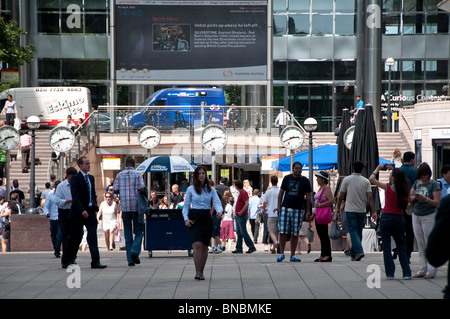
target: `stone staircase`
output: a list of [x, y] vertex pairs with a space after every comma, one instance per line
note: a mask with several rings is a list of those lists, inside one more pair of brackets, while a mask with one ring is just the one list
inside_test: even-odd
[[[41, 191], [45, 189], [45, 183], [49, 180], [48, 165], [51, 157], [52, 149], [48, 141], [50, 130], [42, 130], [36, 130], [35, 158], [39, 160], [35, 166], [35, 181], [38, 188]], [[10, 177], [10, 183], [11, 187], [14, 179], [17, 179], [19, 183], [19, 188], [25, 193], [26, 201], [26, 207], [29, 207], [30, 172], [22, 174], [21, 159], [16, 157], [18, 150], [16, 149], [11, 151], [12, 159], [11, 158]], [[31, 136], [31, 131], [28, 132]]]
[[[391, 133], [383, 132], [378, 132], [377, 135], [379, 154], [380, 157], [390, 161], [393, 153], [396, 148], [399, 148], [402, 154], [407, 151], [411, 151], [410, 144], [407, 139], [402, 133], [398, 132]], [[336, 144], [336, 136], [334, 136], [334, 132], [319, 132], [313, 134], [313, 140], [317, 146], [328, 144]], [[388, 182], [389, 173], [384, 171], [380, 173], [380, 181]], [[306, 140], [304, 144], [308, 145], [307, 144]]]

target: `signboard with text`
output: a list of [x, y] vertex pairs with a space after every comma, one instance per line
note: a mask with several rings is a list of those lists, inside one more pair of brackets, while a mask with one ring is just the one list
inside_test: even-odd
[[268, 43], [267, 30], [268, 10], [267, 1], [182, 1], [116, 0], [114, 9], [116, 30], [114, 43], [116, 52], [115, 69], [117, 82], [136, 81], [192, 81], [267, 81], [267, 47]]

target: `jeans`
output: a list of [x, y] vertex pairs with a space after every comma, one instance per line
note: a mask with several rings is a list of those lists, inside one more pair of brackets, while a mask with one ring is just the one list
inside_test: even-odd
[[350, 252], [351, 257], [355, 257], [357, 254], [364, 253], [361, 242], [362, 240], [362, 231], [365, 224], [366, 214], [362, 212], [346, 212], [347, 218], [348, 229], [351, 239], [352, 246]]
[[391, 235], [395, 242], [399, 259], [399, 261], [403, 271], [403, 277], [411, 277], [411, 271], [408, 260], [406, 248], [405, 227], [405, 223], [403, 215], [392, 214], [388, 213], [382, 213], [380, 220], [380, 234], [382, 242], [383, 253], [386, 276], [389, 277], [394, 277], [395, 269], [395, 265], [391, 251]]
[[50, 228], [51, 238], [54, 250], [55, 255], [59, 255], [61, 251], [62, 237], [63, 239], [62, 233], [62, 229], [60, 225], [58, 220], [50, 220]]
[[[138, 223], [138, 212], [122, 212], [122, 216], [124, 229], [125, 240], [127, 256], [127, 261], [132, 264], [133, 260], [131, 257], [131, 253], [135, 253], [138, 255], [140, 254], [142, 246], [143, 234], [144, 223]], [[133, 238], [133, 233], [134, 235], [134, 241]]]
[[238, 251], [239, 252], [243, 250], [243, 241], [244, 239], [246, 245], [251, 249], [255, 248], [254, 244], [249, 235], [246, 228], [247, 225], [248, 215], [244, 215], [240, 216], [236, 215], [235, 219], [236, 223], [236, 235], [237, 233], [236, 251]]

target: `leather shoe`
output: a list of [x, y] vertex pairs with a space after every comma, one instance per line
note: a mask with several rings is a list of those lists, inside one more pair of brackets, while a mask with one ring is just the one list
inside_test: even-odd
[[138, 254], [132, 252], [130, 256], [131, 256], [131, 258], [135, 264], [140, 264], [140, 259], [138, 255]]
[[95, 264], [91, 264], [91, 269], [103, 269], [107, 267], [106, 265], [102, 265], [101, 263], [97, 263]]

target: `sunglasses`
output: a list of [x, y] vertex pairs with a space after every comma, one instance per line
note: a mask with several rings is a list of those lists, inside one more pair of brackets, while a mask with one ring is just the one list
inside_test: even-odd
[[105, 198], [111, 198], [111, 196], [105, 196]]

